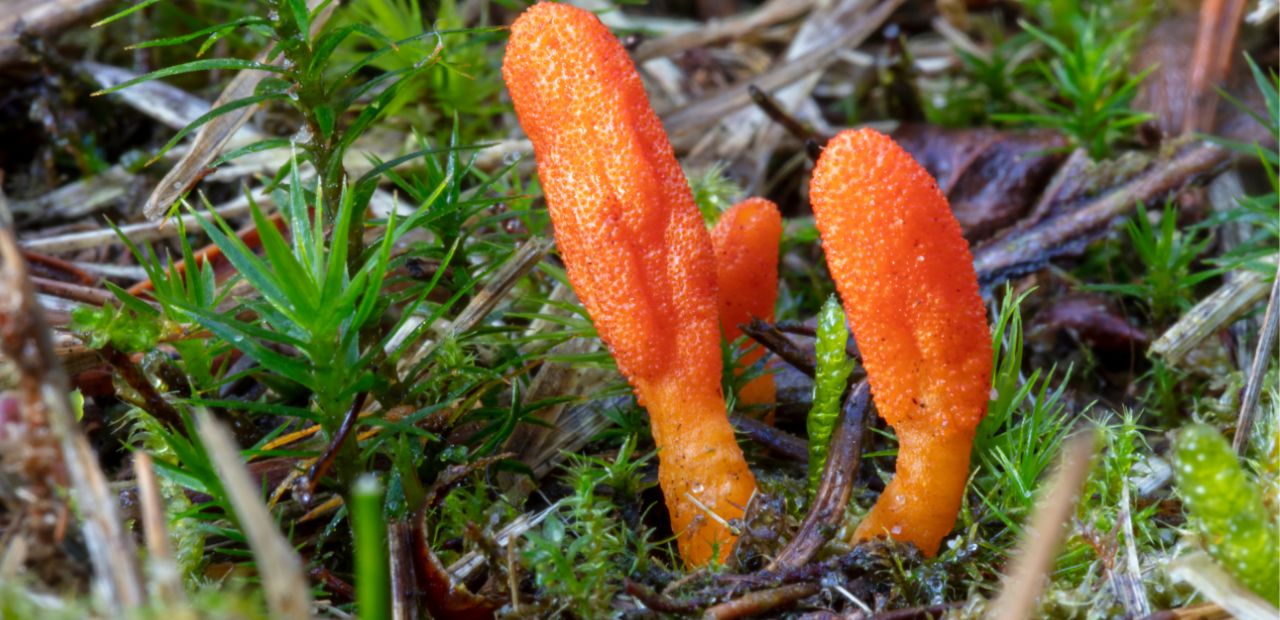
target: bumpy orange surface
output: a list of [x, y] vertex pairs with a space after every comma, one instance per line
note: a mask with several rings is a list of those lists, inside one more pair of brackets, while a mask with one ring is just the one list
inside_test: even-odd
[[[782, 233], [781, 216], [774, 202], [754, 196], [737, 204], [725, 211], [712, 231], [718, 277], [720, 325], [725, 337], [731, 342], [742, 335], [739, 326], [755, 318], [772, 321], [777, 298], [779, 245]], [[772, 374], [766, 374], [747, 383], [739, 392], [739, 400], [748, 406], [775, 403], [776, 391]], [[742, 356], [741, 363], [745, 368], [756, 363], [764, 354], [764, 348], [756, 346]], [[772, 411], [766, 418], [772, 420]]]
[[652, 431], [659, 450], [659, 478], [683, 559], [691, 565], [704, 564], [718, 551], [722, 559], [736, 541], [729, 529], [706, 513], [707, 509], [724, 520], [740, 517], [756, 486], [729, 425], [722, 396], [715, 262], [710, 238], [659, 120], [649, 105], [637, 72], [621, 44], [593, 14], [567, 5], [544, 3], [531, 7], [513, 23], [502, 70], [522, 127], [533, 142], [538, 171], [569, 278], [625, 376], [650, 414]]
[[969, 455], [975, 428], [985, 414], [989, 395], [992, 357], [989, 332], [968, 245], [935, 180], [892, 139], [873, 130], [843, 131], [826, 146], [815, 168], [811, 185], [811, 200], [831, 274], [840, 293], [866, 369], [877, 409], [898, 434], [899, 448], [895, 476], [854, 535], [859, 540], [887, 534], [897, 540], [910, 541], [931, 557], [954, 525], [968, 473]]

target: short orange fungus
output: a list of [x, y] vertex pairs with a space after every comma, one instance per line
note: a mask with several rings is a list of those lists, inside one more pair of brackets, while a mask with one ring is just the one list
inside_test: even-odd
[[815, 168], [811, 184], [811, 201], [830, 270], [841, 296], [866, 369], [877, 409], [898, 434], [899, 446], [895, 476], [854, 534], [858, 541], [882, 535], [913, 543], [931, 557], [954, 526], [968, 475], [971, 444], [978, 423], [986, 413], [990, 387], [992, 356], [989, 332], [967, 241], [934, 179], [892, 139], [871, 129], [842, 132], [828, 143]]
[[542, 3], [530, 7], [512, 26], [502, 71], [521, 124], [533, 144], [538, 171], [568, 276], [617, 363], [650, 414], [653, 435], [659, 450], [659, 478], [683, 559], [692, 566], [727, 555], [736, 539], [723, 521], [740, 517], [756, 486], [728, 421], [720, 386], [721, 362], [714, 255], [710, 238], [660, 121], [650, 106], [637, 71], [622, 45], [593, 14], [569, 5]]
[[[763, 198], [753, 197], [738, 203], [722, 214], [711, 234], [716, 257], [719, 292], [719, 308], [721, 328], [725, 338], [731, 342], [743, 334], [738, 326], [756, 318], [772, 322], [777, 298], [779, 245], [782, 234], [781, 214], [774, 203]], [[739, 402], [748, 405], [774, 404], [776, 396], [774, 380], [770, 373], [749, 381], [739, 392]], [[741, 364], [746, 367], [756, 363], [764, 354], [764, 348], [756, 346], [742, 356]]]

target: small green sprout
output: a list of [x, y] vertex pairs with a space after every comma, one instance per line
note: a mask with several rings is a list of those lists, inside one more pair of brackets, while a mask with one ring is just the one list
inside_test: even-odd
[[1127, 66], [1128, 50], [1137, 25], [1116, 33], [1107, 32], [1104, 27], [1105, 19], [1092, 12], [1082, 23], [1072, 40], [1064, 40], [1025, 21], [1019, 23], [1025, 31], [1050, 50], [1048, 62], [1039, 64], [1041, 71], [1056, 93], [1055, 97], [1039, 100], [1046, 112], [997, 115], [995, 119], [1018, 122], [1055, 129], [1066, 135], [1074, 145], [1085, 149], [1093, 159], [1102, 159], [1109, 156], [1114, 144], [1127, 136], [1139, 125], [1152, 117], [1135, 110], [1130, 106], [1137, 93], [1137, 88], [1154, 67], [1132, 74]]
[[811, 494], [816, 491], [829, 449], [829, 441], [839, 413], [842, 396], [855, 363], [846, 356], [846, 347], [848, 336], [844, 312], [839, 301], [835, 296], [830, 296], [818, 316], [816, 351], [817, 363], [815, 375], [813, 404], [807, 419], [807, 427], [810, 456], [808, 466], [809, 489]]
[[1177, 207], [1171, 203], [1166, 204], [1162, 212], [1158, 228], [1152, 225], [1145, 205], [1139, 203], [1137, 213], [1126, 225], [1127, 236], [1142, 266], [1143, 274], [1132, 283], [1110, 283], [1089, 285], [1090, 290], [1114, 293], [1133, 298], [1147, 304], [1154, 321], [1163, 322], [1192, 307], [1195, 287], [1202, 282], [1221, 273], [1217, 269], [1197, 270], [1193, 267], [1197, 259], [1206, 251], [1213, 240], [1212, 236], [1197, 230], [1183, 231], [1178, 228]]

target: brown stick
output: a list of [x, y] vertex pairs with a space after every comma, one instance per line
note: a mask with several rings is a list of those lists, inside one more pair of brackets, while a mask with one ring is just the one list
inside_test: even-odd
[[629, 578], [624, 578], [624, 589], [625, 593], [635, 598], [646, 607], [654, 611], [669, 614], [679, 614], [692, 615], [697, 613], [701, 606], [694, 602], [675, 600], [644, 585]]
[[751, 592], [731, 601], [708, 608], [704, 613], [704, 619], [727, 620], [760, 614], [790, 605], [802, 599], [815, 594], [820, 590], [820, 585], [813, 583], [798, 583], [783, 586], [769, 590]]
[[737, 431], [743, 434], [777, 454], [798, 462], [808, 462], [808, 451], [807, 444], [804, 440], [751, 417], [734, 414], [729, 417], [731, 423]]
[[456, 618], [460, 620], [484, 620], [494, 617], [494, 606], [484, 599], [472, 593], [463, 585], [454, 581], [431, 547], [430, 540], [431, 523], [429, 517], [430, 511], [445, 499], [450, 489], [466, 480], [469, 474], [498, 460], [511, 457], [511, 452], [487, 457], [483, 457], [469, 463], [449, 467], [441, 473], [428, 491], [413, 518], [414, 525], [411, 534], [414, 571], [419, 592], [430, 616], [434, 618]]
[[772, 120], [780, 125], [790, 134], [804, 143], [811, 140], [823, 143], [827, 142], [831, 136], [820, 136], [813, 128], [806, 125], [784, 110], [764, 91], [753, 84], [748, 86], [748, 93], [753, 103]]
[[315, 492], [319, 482], [333, 465], [344, 444], [349, 438], [367, 398], [368, 392], [359, 393], [341, 422], [337, 431], [324, 452], [316, 461], [308, 472], [306, 481], [304, 485], [304, 497], [300, 499], [304, 505], [309, 503]]
[[1170, 158], [1156, 161], [1150, 170], [1131, 179], [1119, 187], [1066, 215], [1042, 223], [1026, 231], [1016, 231], [974, 249], [975, 268], [982, 286], [988, 289], [1011, 278], [1037, 270], [1050, 260], [1086, 242], [1092, 235], [1103, 231], [1110, 222], [1134, 208], [1138, 202], [1149, 201], [1179, 189], [1194, 177], [1209, 173], [1228, 161], [1229, 153], [1220, 147], [1207, 143], [1196, 143]]
[[105, 361], [116, 370], [122, 380], [142, 398], [144, 410], [170, 428], [181, 428], [183, 423], [181, 413], [160, 394], [141, 369], [128, 355], [109, 343], [98, 351]]
[[147, 560], [150, 566], [151, 582], [155, 595], [160, 602], [173, 608], [181, 608], [187, 605], [186, 593], [181, 580], [181, 574], [174, 560], [167, 530], [163, 498], [160, 493], [150, 455], [143, 449], [134, 453], [134, 470], [139, 492], [140, 510], [148, 555]]
[[1142, 620], [1224, 620], [1232, 616], [1218, 605], [1213, 603], [1206, 603], [1199, 605], [1183, 608], [1157, 611], [1147, 616]]
[[30, 279], [37, 291], [58, 297], [96, 306], [102, 306], [115, 300], [115, 296], [109, 292], [100, 288], [85, 286], [31, 275]]
[[1206, 0], [1201, 6], [1189, 85], [1190, 105], [1183, 119], [1183, 132], [1207, 132], [1213, 129], [1215, 114], [1220, 100], [1216, 89], [1224, 84], [1235, 54], [1235, 45], [1246, 4], [1246, 0]]
[[390, 523], [388, 530], [389, 557], [391, 565], [390, 578], [392, 606], [392, 620], [415, 620], [419, 617], [418, 608], [414, 601], [416, 590], [416, 577], [414, 573], [412, 545], [412, 525], [403, 521]]
[[1236, 430], [1233, 439], [1233, 447], [1238, 454], [1244, 454], [1254, 419], [1265, 373], [1270, 360], [1277, 333], [1277, 328], [1280, 323], [1280, 268], [1278, 266], [1276, 276], [1273, 282], [1268, 303], [1258, 341], [1241, 405]]
[[764, 73], [747, 80], [738, 82], [691, 105], [681, 108], [662, 119], [674, 143], [683, 137], [695, 133], [709, 125], [718, 122], [729, 114], [749, 104], [748, 85], [767, 90], [779, 89], [817, 71], [821, 71], [835, 62], [838, 56], [835, 52], [841, 49], [856, 47], [877, 31], [895, 10], [902, 4], [903, 0], [882, 0], [872, 5], [869, 1], [865, 7], [862, 20], [842, 36], [831, 41], [798, 58], [776, 65]]
[[879, 613], [873, 616], [868, 620], [916, 620], [940, 617], [948, 611], [962, 607], [964, 602], [951, 602], [924, 606], [893, 610]]
[[738, 38], [771, 25], [803, 15], [815, 4], [814, 0], [771, 0], [751, 12], [733, 17], [710, 20], [697, 29], [641, 43], [633, 55], [634, 61], [639, 62], [653, 58], [667, 56], [690, 49], [715, 44], [723, 40]]
[[199, 438], [219, 476], [253, 555], [262, 583], [262, 591], [272, 617], [284, 620], [305, 620], [309, 618], [312, 605], [311, 595], [302, 560], [281, 531], [261, 497], [261, 487], [251, 476], [241, 459], [241, 452], [229, 429], [206, 411], [201, 410], [196, 413]]
[[88, 273], [83, 269], [63, 259], [56, 257], [24, 249], [23, 254], [24, 258], [31, 264], [40, 264], [63, 272], [76, 278], [82, 284], [86, 286], [91, 286], [98, 282], [96, 278]]
[[780, 331], [777, 327], [759, 319], [753, 319], [750, 323], [739, 326], [742, 331], [758, 343], [804, 374], [812, 378], [816, 371], [816, 360], [812, 352], [797, 345]]
[[870, 401], [869, 384], [864, 380], [850, 391], [841, 409], [835, 429], [830, 439], [830, 450], [817, 491], [809, 511], [796, 534], [767, 568], [771, 571], [799, 567], [809, 562], [830, 537], [830, 532], [841, 520], [850, 497], [861, 459], [863, 430]]
[[44, 37], [54, 35], [76, 23], [93, 17], [112, 4], [109, 0], [19, 0], [15, 5], [9, 2], [0, 18], [0, 67], [19, 60], [23, 57], [23, 50], [19, 42], [20, 35], [30, 35]]

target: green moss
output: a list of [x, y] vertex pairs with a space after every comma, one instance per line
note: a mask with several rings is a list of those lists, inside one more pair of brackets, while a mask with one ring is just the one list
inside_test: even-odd
[[1242, 583], [1275, 605], [1280, 605], [1280, 550], [1275, 517], [1266, 509], [1260, 489], [1250, 479], [1226, 440], [1214, 428], [1204, 425], [1193, 425], [1182, 430], [1175, 445], [1177, 484], [1188, 512], [1209, 554]]

